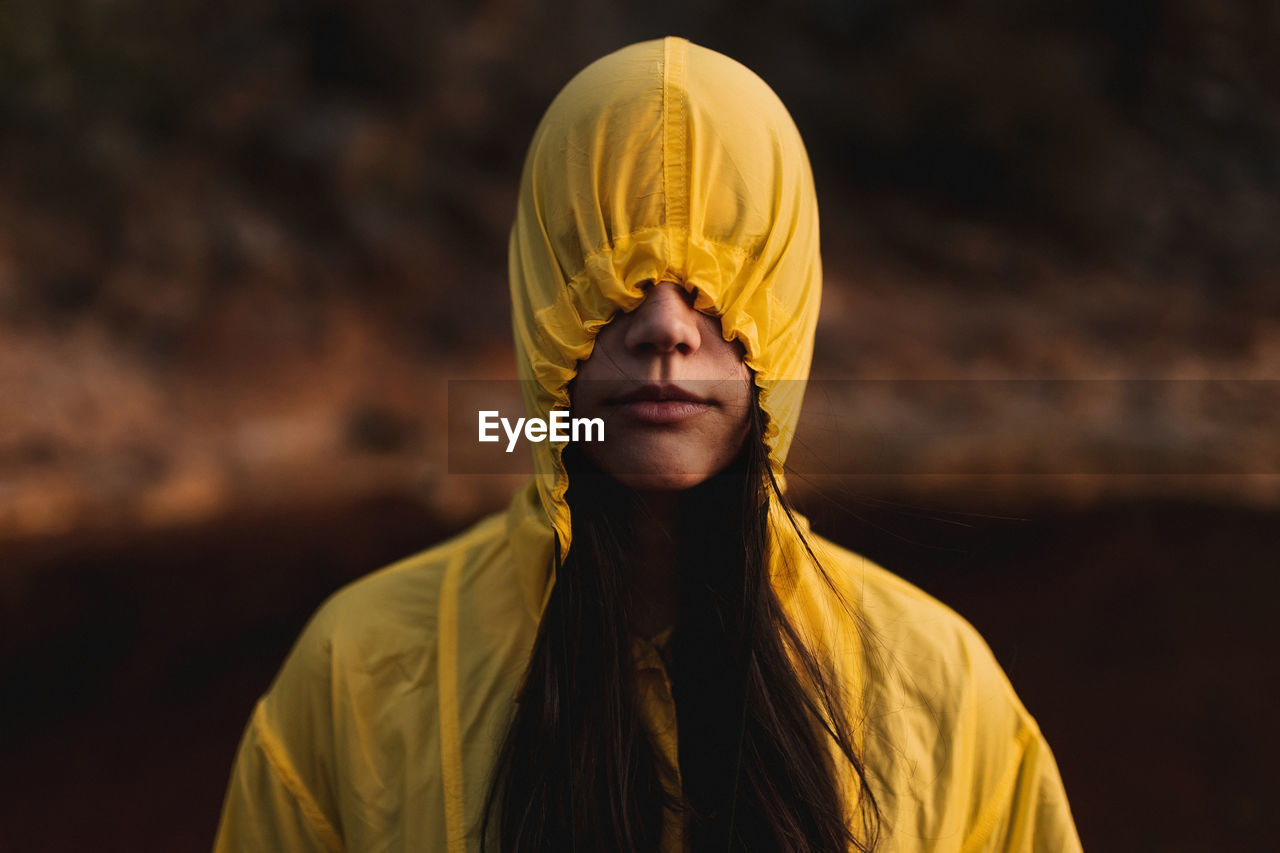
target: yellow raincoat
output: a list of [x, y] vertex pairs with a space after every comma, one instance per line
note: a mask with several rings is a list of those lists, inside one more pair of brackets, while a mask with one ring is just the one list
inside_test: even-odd
[[[695, 308], [720, 317], [725, 340], [741, 340], [761, 391], [771, 460], [778, 475], [794, 432], [810, 357], [821, 289], [817, 209], [809, 165], [800, 137], [780, 101], [756, 75], [727, 57], [670, 37], [625, 48], [585, 68], [556, 98], [536, 132], [526, 161], [510, 249], [510, 274], [518, 367], [531, 417], [568, 407], [568, 384], [604, 323], [641, 303], [646, 281], [670, 280], [696, 292]], [[216, 842], [217, 851], [472, 851], [478, 846], [480, 816], [496, 755], [551, 586], [553, 541], [571, 548], [562, 445], [535, 444], [535, 477], [506, 510], [450, 541], [395, 564], [340, 591], [318, 611], [254, 712], [239, 749]], [[775, 517], [770, 540], [771, 578], [779, 597], [812, 646], [831, 660], [856, 709], [862, 752], [883, 815], [884, 851], [1074, 851], [1080, 846], [1050, 750], [980, 637], [960, 617], [906, 582], [814, 535], [815, 550], [858, 616], [852, 619], [820, 582], [792, 528]], [[650, 643], [636, 640], [640, 709], [655, 748], [677, 763], [676, 714], [661, 656]], [[668, 853], [682, 849], [679, 816], [667, 814], [662, 847]]]

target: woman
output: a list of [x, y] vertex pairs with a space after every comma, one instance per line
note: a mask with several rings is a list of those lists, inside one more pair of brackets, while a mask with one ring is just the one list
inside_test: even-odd
[[957, 615], [882, 569], [813, 535], [782, 499], [782, 466], [795, 427], [812, 348], [821, 281], [816, 202], [804, 147], [784, 107], [760, 79], [725, 56], [670, 38], [627, 47], [587, 67], [557, 96], [535, 134], [526, 162], [509, 255], [517, 360], [531, 418], [559, 409], [605, 420], [605, 442], [534, 444], [535, 476], [506, 512], [439, 546], [363, 579], [335, 595], [315, 616], [252, 718], [238, 754], [218, 836], [218, 850], [977, 850], [1060, 851], [1080, 848], [1049, 748], [978, 635]]

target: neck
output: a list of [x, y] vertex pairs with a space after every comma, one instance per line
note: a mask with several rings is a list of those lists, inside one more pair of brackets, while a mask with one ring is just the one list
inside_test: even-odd
[[675, 491], [646, 491], [637, 493], [637, 517], [634, 532], [633, 550], [626, 562], [630, 591], [632, 598], [632, 627], [640, 636], [651, 637], [675, 623], [679, 608], [679, 529], [682, 492]]

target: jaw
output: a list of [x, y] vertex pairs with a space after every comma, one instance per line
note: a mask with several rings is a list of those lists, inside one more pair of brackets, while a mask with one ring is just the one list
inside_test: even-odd
[[722, 440], [718, 442], [691, 441], [681, 430], [643, 430], [609, 437], [604, 445], [585, 445], [583, 450], [596, 467], [627, 487], [637, 491], [683, 491], [701, 484], [726, 468], [740, 448]]

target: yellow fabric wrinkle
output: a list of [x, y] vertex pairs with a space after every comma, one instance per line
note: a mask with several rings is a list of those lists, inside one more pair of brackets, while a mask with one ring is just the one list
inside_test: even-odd
[[974, 823], [973, 829], [961, 848], [961, 853], [979, 853], [1005, 809], [1012, 793], [1021, 763], [1027, 751], [1031, 746], [1038, 733], [1033, 727], [1026, 727], [1018, 735], [1016, 741], [1016, 749], [1007, 769]]
[[331, 853], [343, 853], [345, 849], [340, 837], [293, 766], [288, 756], [269, 726], [265, 724], [265, 707], [260, 701], [255, 710], [251, 723], [263, 753], [284, 786], [294, 798], [319, 839]]
[[459, 713], [458, 680], [458, 589], [461, 561], [461, 555], [446, 567], [442, 587], [438, 626], [439, 675], [441, 687], [439, 691], [439, 721], [441, 736], [441, 775], [445, 801], [445, 810], [447, 849], [449, 853], [460, 853], [465, 849], [464, 794]]

